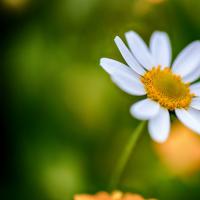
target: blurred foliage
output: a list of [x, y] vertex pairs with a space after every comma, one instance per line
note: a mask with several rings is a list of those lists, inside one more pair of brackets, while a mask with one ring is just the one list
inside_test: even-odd
[[[1, 0], [1, 16], [5, 26], [4, 30], [1, 35], [3, 51], [3, 58], [2, 62], [6, 79], [6, 86], [8, 93], [9, 118], [10, 122], [9, 127], [10, 132], [5, 138], [6, 149], [10, 149], [5, 156], [9, 157], [4, 164], [5, 170], [5, 180], [2, 192], [3, 199], [38, 200], [71, 200], [74, 193], [94, 193], [108, 188], [110, 174], [125, 143], [138, 122], [129, 115], [129, 107], [136, 99], [125, 94], [113, 85], [108, 76], [99, 66], [99, 58], [108, 57], [123, 60], [113, 42], [114, 35], [123, 36], [124, 32], [132, 29], [140, 33], [147, 42], [153, 30], [163, 30], [169, 33], [173, 47], [173, 57], [188, 43], [199, 38], [200, 32], [200, 20], [199, 15], [200, 1], [194, 0], [60, 0], [43, 0], [39, 1], [27, 0]], [[146, 130], [129, 162], [119, 187], [125, 191], [136, 192], [163, 200], [169, 200], [200, 199], [200, 177], [198, 172], [184, 179], [171, 173], [159, 159]]]

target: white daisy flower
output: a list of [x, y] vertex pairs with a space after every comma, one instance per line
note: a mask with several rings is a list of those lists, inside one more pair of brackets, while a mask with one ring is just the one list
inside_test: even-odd
[[122, 63], [108, 58], [103, 58], [100, 60], [100, 64], [105, 71], [109, 73], [114, 83], [124, 91], [131, 95], [140, 96], [144, 95], [145, 99], [138, 102], [131, 106], [130, 111], [134, 117], [140, 120], [149, 120], [148, 128], [151, 138], [158, 142], [164, 142], [168, 137], [170, 130], [170, 111], [174, 112], [179, 120], [188, 127], [200, 135], [200, 82], [191, 85], [189, 85], [200, 77], [200, 41], [194, 41], [181, 51], [171, 66], [171, 47], [168, 35], [164, 32], [157, 31], [152, 34], [149, 48], [138, 34], [132, 31], [125, 34], [129, 49], [117, 35], [114, 40], [122, 56], [127, 64]]

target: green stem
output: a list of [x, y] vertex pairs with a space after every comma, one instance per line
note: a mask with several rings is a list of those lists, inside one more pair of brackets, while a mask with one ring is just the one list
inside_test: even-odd
[[138, 139], [142, 132], [145, 126], [146, 122], [144, 121], [143, 120], [133, 132], [123, 151], [114, 171], [113, 170], [113, 174], [111, 178], [111, 184], [110, 182], [111, 189], [116, 189], [117, 186], [120, 180], [122, 174], [126, 165], [133, 150], [138, 140]]

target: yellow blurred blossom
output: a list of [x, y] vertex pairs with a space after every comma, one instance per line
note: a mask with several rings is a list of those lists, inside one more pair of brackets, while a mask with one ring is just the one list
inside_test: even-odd
[[27, 7], [27, 3], [28, 4], [30, 0], [3, 0], [3, 2], [6, 8], [7, 7], [13, 9], [23, 9], [26, 5]]
[[161, 145], [159, 144], [155, 144], [156, 151], [162, 161], [173, 174], [183, 176], [187, 176], [192, 174], [200, 169], [200, 138], [199, 136], [195, 134], [189, 129], [183, 125], [179, 122], [175, 122], [172, 126], [172, 128], [171, 133], [169, 138], [165, 143]]
[[166, 0], [146, 0], [150, 3], [155, 4], [159, 4], [164, 2]]
[[133, 11], [136, 15], [141, 16], [143, 16], [150, 13], [154, 7], [154, 6], [159, 5], [165, 2], [167, 0], [135, 0], [137, 1], [133, 1]]

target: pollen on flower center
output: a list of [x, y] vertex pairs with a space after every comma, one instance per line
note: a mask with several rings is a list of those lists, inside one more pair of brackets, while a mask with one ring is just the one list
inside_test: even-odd
[[193, 95], [190, 90], [189, 86], [190, 85], [183, 82], [180, 76], [173, 74], [173, 73], [170, 68], [166, 68], [162, 69], [158, 66], [153, 68], [149, 71], [144, 74], [141, 78], [141, 80], [145, 87], [145, 89], [147, 93], [148, 98], [158, 102], [160, 105], [170, 110], [174, 110], [177, 108], [183, 108], [187, 109], [189, 106], [192, 100]]

